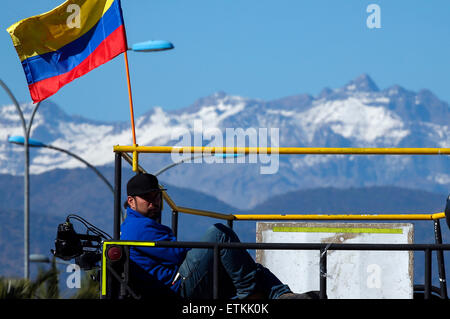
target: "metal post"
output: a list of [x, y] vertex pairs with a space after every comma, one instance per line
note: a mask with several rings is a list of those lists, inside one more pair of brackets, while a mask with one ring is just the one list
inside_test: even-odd
[[30, 229], [29, 225], [30, 205], [29, 194], [30, 194], [29, 171], [29, 154], [28, 139], [29, 138], [25, 137], [24, 150], [25, 148], [25, 164], [24, 187], [24, 278], [29, 279], [29, 259]]
[[120, 231], [121, 209], [121, 192], [122, 168], [121, 153], [116, 151], [115, 156], [115, 164], [114, 197], [114, 240], [120, 240]]
[[30, 236], [30, 180], [29, 174], [30, 170], [29, 140], [31, 132], [31, 127], [36, 113], [41, 103], [42, 102], [38, 102], [35, 106], [30, 117], [28, 125], [25, 129], [24, 145], [25, 151], [25, 182], [24, 186], [25, 192], [25, 210], [26, 212], [24, 220], [25, 247], [24, 245], [25, 271], [24, 269], [25, 278], [29, 278], [30, 274], [29, 268]]
[[15, 106], [17, 111], [19, 114], [24, 133], [24, 150], [25, 154], [24, 181], [24, 278], [29, 279], [29, 253], [30, 233], [29, 229], [30, 201], [29, 196], [30, 198], [29, 167], [30, 162], [29, 157], [29, 143], [28, 143], [31, 130], [32, 122], [35, 114], [40, 105], [40, 101], [36, 104], [29, 121], [28, 127], [27, 127], [23, 113], [17, 100], [12, 92], [6, 84], [0, 79], [0, 84], [6, 92], [12, 101]]
[[174, 210], [172, 212], [172, 230], [175, 237], [177, 237], [178, 225], [178, 211]]
[[130, 274], [129, 267], [129, 246], [123, 246], [123, 253], [125, 257], [124, 267], [122, 277], [123, 275], [123, 282], [121, 282], [120, 291], [121, 291], [119, 299], [125, 299], [127, 295], [127, 288], [129, 284], [129, 272]]
[[320, 291], [319, 295], [320, 299], [326, 299], [326, 294], [327, 284], [326, 279], [327, 281], [327, 250], [326, 248], [324, 249], [320, 249]]
[[[438, 269], [440, 285], [440, 291], [441, 297], [442, 299], [446, 299], [448, 298], [447, 291], [446, 278], [445, 267], [445, 263], [444, 259], [443, 252], [442, 250], [436, 250], [437, 259], [438, 265]], [[442, 237], [440, 224], [440, 220], [438, 219], [434, 220], [435, 242], [437, 244], [442, 244]]]
[[220, 257], [219, 251], [219, 247], [216, 243], [214, 246], [213, 265], [213, 299], [217, 300], [219, 297], [219, 264], [220, 260], [219, 255]]
[[431, 282], [432, 278], [431, 273], [432, 257], [431, 259], [432, 252], [430, 248], [426, 248], [428, 249], [425, 249], [425, 269], [424, 290], [424, 299], [430, 299], [431, 295]]

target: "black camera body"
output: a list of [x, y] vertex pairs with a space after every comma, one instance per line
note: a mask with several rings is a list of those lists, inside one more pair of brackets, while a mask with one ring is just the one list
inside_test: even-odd
[[66, 222], [58, 225], [57, 236], [55, 242], [55, 250], [51, 252], [53, 252], [54, 256], [62, 259], [67, 261], [79, 256], [83, 253], [83, 249], [81, 243], [81, 241], [78, 235], [75, 231], [73, 226], [70, 222]]
[[[77, 215], [69, 215], [64, 223], [58, 225], [57, 230], [57, 235], [55, 241], [55, 250], [51, 249], [52, 254], [57, 257], [66, 261], [73, 259], [75, 259], [75, 263], [82, 269], [87, 270], [97, 267], [97, 263], [101, 260], [101, 245], [102, 239], [107, 239], [106, 234]], [[69, 220], [70, 218], [74, 218], [82, 222], [88, 229], [88, 231], [94, 232], [96, 234], [80, 234], [76, 232], [73, 225]]]

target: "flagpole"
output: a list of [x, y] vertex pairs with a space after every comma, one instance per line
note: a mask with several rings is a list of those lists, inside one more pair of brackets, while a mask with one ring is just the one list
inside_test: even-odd
[[[129, 69], [129, 65], [127, 51], [124, 51], [124, 56], [126, 71], [128, 89], [129, 101], [130, 112], [131, 122], [132, 134], [133, 142], [133, 146], [137, 146], [135, 128], [134, 116], [133, 103], [130, 75]], [[138, 160], [138, 155], [136, 151], [134, 151], [133, 154], [133, 171], [137, 172]]]
[[[123, 21], [123, 25], [124, 35], [126, 40], [125, 41], [127, 45], [126, 49], [124, 52], [124, 58], [126, 71], [127, 81], [129, 100], [130, 115], [131, 119], [131, 124], [133, 144], [134, 147], [137, 147], [135, 128], [134, 113], [132, 93], [130, 75], [128, 57], [127, 50], [129, 49], [128, 44], [127, 34], [125, 25], [125, 21]], [[133, 151], [133, 156], [132, 169], [134, 172], [138, 172], [138, 155], [137, 151]], [[118, 0], [120, 9], [121, 11], [121, 5], [120, 0]], [[123, 18], [123, 12], [122, 15]]]
[[130, 76], [128, 58], [127, 51], [125, 51], [124, 54], [125, 63], [127, 80], [128, 88], [129, 102], [130, 108], [131, 124], [132, 130], [133, 144], [136, 145], [136, 141], [135, 128], [134, 120], [133, 101], [131, 87], [131, 83]]

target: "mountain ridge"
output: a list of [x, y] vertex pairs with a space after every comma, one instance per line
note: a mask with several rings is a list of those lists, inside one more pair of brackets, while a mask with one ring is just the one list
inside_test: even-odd
[[[198, 133], [204, 146], [220, 146], [217, 140], [206, 134], [207, 130], [219, 130], [223, 143], [226, 139], [226, 129], [279, 129], [279, 147], [449, 147], [450, 143], [450, 109], [448, 103], [442, 101], [426, 88], [414, 93], [396, 84], [381, 90], [368, 74], [363, 74], [338, 89], [325, 88], [316, 96], [304, 93], [268, 101], [231, 95], [221, 91], [198, 99], [185, 108], [166, 112], [161, 106], [150, 109], [136, 120], [136, 132], [139, 145], [197, 145], [193, 138], [196, 120], [201, 122], [203, 131]], [[434, 156], [376, 156], [305, 155], [301, 156], [279, 156], [276, 174], [269, 176], [261, 174], [262, 162], [240, 164], [237, 160], [232, 164], [185, 163], [166, 172], [165, 176], [171, 184], [187, 187], [215, 196], [227, 203], [249, 208], [265, 200], [265, 194], [279, 194], [291, 190], [330, 186], [343, 187], [359, 187], [379, 185], [394, 185], [402, 187], [409, 185], [430, 191], [445, 192], [450, 186], [450, 164], [441, 157]], [[55, 104], [47, 101], [40, 108], [36, 115], [31, 137], [71, 151], [96, 166], [113, 165], [114, 157], [112, 149], [114, 145], [132, 145], [128, 122], [104, 122], [69, 116]], [[16, 175], [23, 174], [23, 150], [6, 142], [9, 135], [22, 135], [22, 130], [13, 106], [0, 107], [0, 172]], [[39, 174], [55, 168], [68, 169], [83, 167], [82, 163], [63, 154], [46, 149], [35, 149], [31, 151], [31, 174]], [[142, 166], [154, 172], [174, 161], [170, 154], [142, 154], [139, 159]], [[186, 131], [190, 133], [190, 140], [181, 140]]]

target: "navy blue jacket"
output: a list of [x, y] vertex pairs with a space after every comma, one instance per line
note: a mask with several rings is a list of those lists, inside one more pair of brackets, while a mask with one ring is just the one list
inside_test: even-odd
[[[166, 248], [144, 247], [135, 246], [130, 248], [130, 259], [146, 273], [151, 275], [176, 292], [181, 281], [177, 281], [172, 287], [172, 282], [181, 264], [184, 260], [189, 249], [183, 248]], [[121, 227], [121, 240], [138, 241], [147, 241], [151, 242], [162, 241], [176, 241], [176, 238], [170, 228], [157, 222], [150, 218], [146, 217], [130, 208], [127, 208], [127, 216]]]

